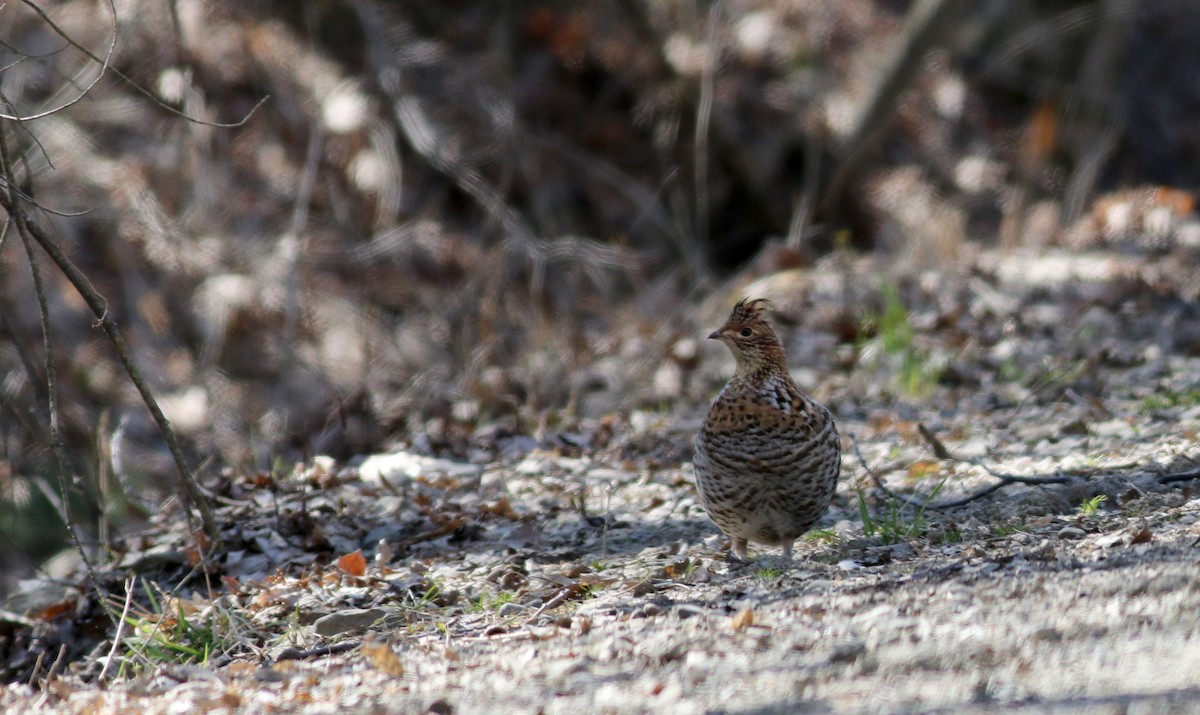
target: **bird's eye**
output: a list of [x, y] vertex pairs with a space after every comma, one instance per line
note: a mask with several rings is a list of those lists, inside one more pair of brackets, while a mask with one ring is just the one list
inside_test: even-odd
[[740, 334], [743, 337], [751, 337], [754, 331], [749, 327], [745, 327], [741, 329]]

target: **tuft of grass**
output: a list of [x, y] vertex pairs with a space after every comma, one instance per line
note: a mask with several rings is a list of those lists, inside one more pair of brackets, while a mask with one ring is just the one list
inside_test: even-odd
[[408, 597], [410, 603], [404, 604], [418, 609], [424, 608], [431, 605], [435, 605], [442, 592], [442, 585], [437, 579], [428, 579], [424, 590], [419, 596], [409, 592]]
[[778, 578], [784, 574], [784, 570], [777, 567], [767, 566], [758, 569], [756, 573], [756, 577], [761, 580], [769, 581]]
[[[890, 495], [886, 496], [880, 508], [875, 514], [871, 513], [862, 490], [858, 489], [857, 494], [860, 517], [863, 523], [864, 534], [869, 537], [879, 536], [884, 544], [892, 544], [923, 537], [928, 530], [928, 522], [925, 515], [926, 507], [907, 503]], [[932, 491], [927, 499], [931, 501], [936, 498], [947, 482], [944, 478]]]
[[1192, 389], [1181, 391], [1171, 390], [1161, 391], [1143, 398], [1141, 405], [1142, 411], [1150, 411], [1166, 409], [1177, 407], [1191, 407], [1200, 404], [1200, 389]]
[[929, 535], [931, 542], [943, 544], [957, 544], [963, 542], [963, 534], [960, 528], [954, 527], [944, 527]]
[[1014, 382], [1024, 384], [1029, 377], [1029, 372], [1023, 363], [1014, 357], [1010, 356], [1004, 359], [997, 369], [997, 374], [1000, 382], [1009, 383]]
[[1101, 506], [1107, 499], [1106, 494], [1098, 494], [1090, 499], [1086, 500], [1079, 505], [1077, 512], [1080, 517], [1085, 517], [1090, 516], [1098, 512]]
[[811, 530], [805, 534], [803, 538], [807, 541], [816, 543], [831, 544], [838, 542], [840, 537], [834, 528], [823, 528]]
[[505, 604], [513, 602], [517, 595], [511, 591], [501, 591], [494, 594], [482, 594], [477, 598], [469, 602], [466, 609], [468, 613], [484, 613], [496, 611]]
[[1010, 524], [997, 524], [989, 526], [989, 535], [994, 537], [1005, 538], [1021, 532], [1020, 528], [1018, 526]]
[[580, 597], [581, 600], [589, 600], [598, 596], [605, 588], [602, 584], [594, 583], [592, 584], [585, 584], [581, 586]]
[[884, 284], [881, 289], [885, 301], [881, 312], [868, 311], [862, 316], [859, 334], [875, 336], [860, 344], [860, 352], [865, 355], [875, 354], [892, 374], [894, 387], [904, 394], [914, 398], [926, 397], [934, 390], [946, 369], [945, 360], [937, 359], [932, 351], [917, 344], [915, 331], [912, 327], [908, 311], [900, 299], [898, 291], [894, 285]]
[[128, 677], [169, 665], [208, 665], [215, 655], [226, 654], [244, 647], [255, 631], [240, 610], [223, 606], [219, 600], [214, 602], [198, 602], [157, 596], [150, 584], [143, 580], [142, 588], [149, 606], [134, 609], [124, 618], [128, 630], [123, 640], [116, 673], [118, 678]]

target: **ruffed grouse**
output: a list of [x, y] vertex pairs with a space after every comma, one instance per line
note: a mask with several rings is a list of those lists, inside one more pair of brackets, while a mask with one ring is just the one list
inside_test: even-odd
[[732, 541], [732, 555], [745, 560], [748, 541], [781, 546], [785, 559], [790, 559], [794, 540], [811, 528], [826, 511], [835, 492], [841, 461], [840, 445], [835, 423], [828, 409], [801, 393], [789, 375], [782, 343], [761, 314], [766, 301], [741, 299], [723, 326], [707, 337], [725, 342], [736, 359], [736, 372], [714, 401], [694, 444], [694, 466], [700, 500], [712, 520]]

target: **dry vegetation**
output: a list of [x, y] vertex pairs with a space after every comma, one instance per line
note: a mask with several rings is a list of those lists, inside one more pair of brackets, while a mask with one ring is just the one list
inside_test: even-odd
[[[501, 634], [548, 624], [581, 635], [575, 609], [607, 588], [640, 597], [694, 585], [697, 603], [721, 600], [699, 585], [756, 578], [719, 565], [702, 539], [712, 532], [688, 500], [689, 429], [728, 367], [696, 340], [745, 292], [774, 300], [798, 377], [865, 441], [868, 460], [927, 496], [937, 476], [943, 499], [970, 493], [987, 475], [929, 447], [916, 428], [930, 426], [967, 459], [1029, 457], [1029, 473], [1055, 476], [1047, 458], [1076, 471], [1045, 513], [1026, 504], [943, 519], [911, 511], [852, 462], [813, 570], [841, 594], [871, 586], [836, 564], [872, 564], [881, 546], [913, 541], [906, 558], [939, 558], [951, 530], [968, 545], [1012, 523], [1055, 539], [1065, 527], [1096, 535], [1076, 507], [1128, 504], [1126, 477], [1162, 501], [1146, 513], [1192, 516], [1185, 485], [1200, 403], [1196, 211], [1197, 8], [1183, 0], [1003, 3], [808, 1], [538, 3], [212, 0], [11, 2], [0, 16], [6, 229], [0, 238], [0, 562], [10, 598], [0, 640], [5, 680], [35, 683], [51, 699], [99, 678], [152, 677], [163, 664], [280, 662], [284, 648], [318, 647], [303, 618], [383, 607], [357, 625], [402, 624], [414, 638], [482, 639], [512, 598]], [[205, 537], [174, 458], [97, 318], [119, 329], [216, 513]], [[353, 469], [364, 455], [395, 450], [450, 462], [419, 462], [372, 482]], [[31, 594], [14, 583], [68, 543], [67, 514], [93, 573], [64, 556]], [[30, 234], [57, 244], [103, 299], [96, 312]], [[137, 629], [106, 661], [128, 594]], [[211, 647], [193, 659], [158, 641], [162, 628], [178, 643]], [[1076, 483], [1088, 468], [1110, 480], [1091, 490]], [[337, 560], [361, 549], [376, 560], [371, 568]], [[1020, 539], [994, 544], [994, 552], [1021, 553]], [[459, 572], [448, 565], [461, 550], [473, 555]], [[74, 685], [44, 689], [69, 669]]]

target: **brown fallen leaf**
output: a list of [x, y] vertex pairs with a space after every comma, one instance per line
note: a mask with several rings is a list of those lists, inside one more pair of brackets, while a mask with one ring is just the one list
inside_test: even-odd
[[401, 660], [397, 653], [393, 650], [389, 644], [373, 640], [367, 640], [361, 645], [360, 652], [366, 661], [377, 671], [390, 675], [399, 677], [405, 675], [405, 669]]
[[354, 576], [360, 577], [365, 574], [366, 566], [366, 560], [362, 553], [361, 548], [351, 553], [342, 556], [337, 559], [337, 567], [345, 573]]
[[1153, 535], [1148, 527], [1143, 527], [1131, 535], [1130, 544], [1150, 543], [1153, 539]]
[[515, 520], [521, 517], [513, 508], [507, 497], [502, 497], [495, 501], [485, 503], [481, 507], [481, 512], [487, 514], [493, 515]]
[[926, 459], [914, 461], [908, 468], [908, 477], [911, 479], [917, 479], [925, 477], [938, 475], [941, 471], [941, 465], [938, 460]]

